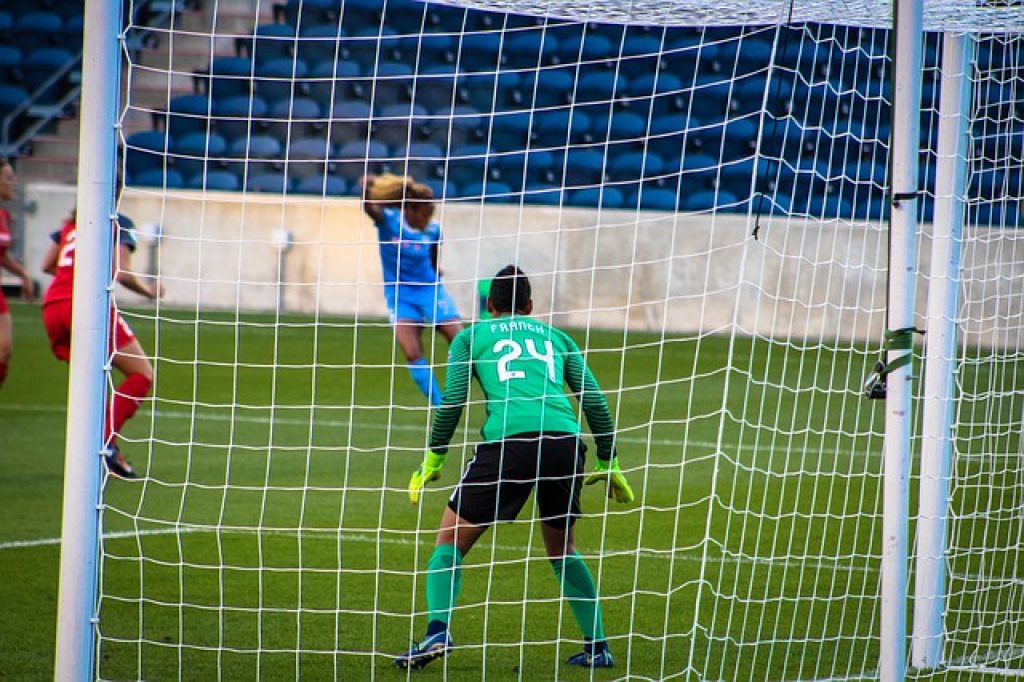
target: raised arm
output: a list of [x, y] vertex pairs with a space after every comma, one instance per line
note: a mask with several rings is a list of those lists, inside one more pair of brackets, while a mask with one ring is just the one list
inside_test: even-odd
[[46, 253], [43, 258], [40, 264], [41, 270], [46, 273], [52, 275], [56, 274], [58, 259], [60, 254], [59, 231], [54, 239], [51, 235], [51, 242]]
[[376, 175], [368, 175], [361, 178], [360, 182], [362, 189], [361, 195], [362, 199], [362, 206], [365, 213], [376, 223], [380, 222], [383, 218], [383, 210], [386, 205], [386, 203], [370, 199], [370, 190], [376, 179]]

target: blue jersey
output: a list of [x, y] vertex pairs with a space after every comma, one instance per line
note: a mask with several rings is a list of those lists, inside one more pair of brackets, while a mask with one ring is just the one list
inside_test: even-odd
[[440, 280], [433, 261], [433, 250], [441, 240], [441, 229], [439, 223], [433, 221], [423, 230], [412, 228], [406, 222], [401, 210], [397, 208], [384, 208], [381, 221], [376, 222], [379, 239], [379, 245], [384, 281], [386, 285], [403, 284], [435, 284]]

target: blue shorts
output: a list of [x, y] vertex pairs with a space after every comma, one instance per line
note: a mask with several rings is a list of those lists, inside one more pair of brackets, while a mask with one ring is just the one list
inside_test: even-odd
[[431, 326], [462, 319], [453, 300], [440, 283], [432, 285], [393, 285], [385, 286], [385, 296], [392, 324], [400, 321], [410, 321], [421, 322]]

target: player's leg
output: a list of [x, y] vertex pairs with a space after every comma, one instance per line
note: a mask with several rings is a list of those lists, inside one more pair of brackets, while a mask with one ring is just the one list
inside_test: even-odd
[[546, 551], [560, 588], [584, 636], [584, 650], [568, 658], [566, 663], [587, 667], [611, 667], [613, 662], [604, 631], [603, 615], [594, 579], [586, 562], [576, 549], [573, 528], [576, 519], [582, 514], [579, 502], [583, 474], [584, 449], [577, 437], [545, 438], [545, 448], [540, 458], [541, 470], [536, 495], [541, 521], [541, 529]]
[[0, 311], [0, 387], [1, 389], [7, 377], [8, 369], [8, 365], [12, 354], [13, 346], [13, 328], [12, 317], [10, 313], [5, 311]]
[[119, 451], [115, 441], [125, 422], [135, 414], [142, 401], [149, 393], [152, 387], [154, 373], [153, 368], [141, 345], [128, 325], [118, 313], [114, 313], [111, 322], [111, 341], [116, 350], [113, 355], [112, 362], [113, 366], [124, 375], [108, 405], [105, 436], [109, 451], [108, 462], [112, 472], [127, 478], [135, 477], [135, 473], [131, 466]]
[[409, 319], [399, 319], [395, 325], [396, 340], [407, 360], [407, 368], [413, 380], [427, 398], [430, 403], [435, 406], [440, 404], [442, 396], [442, 391], [428, 362], [423, 353], [421, 336], [423, 327], [419, 322]]

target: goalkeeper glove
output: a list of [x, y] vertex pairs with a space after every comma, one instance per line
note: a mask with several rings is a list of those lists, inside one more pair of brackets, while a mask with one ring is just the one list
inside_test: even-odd
[[411, 504], [415, 505], [419, 501], [421, 492], [427, 483], [434, 481], [440, 478], [440, 472], [446, 460], [447, 455], [437, 453], [431, 450], [427, 450], [420, 466], [411, 476], [408, 487], [408, 493]]
[[617, 456], [613, 456], [609, 461], [597, 459], [594, 470], [585, 480], [585, 485], [592, 485], [603, 481], [607, 481], [607, 494], [609, 498], [621, 503], [628, 504], [633, 502], [635, 497], [631, 487], [621, 471]]

